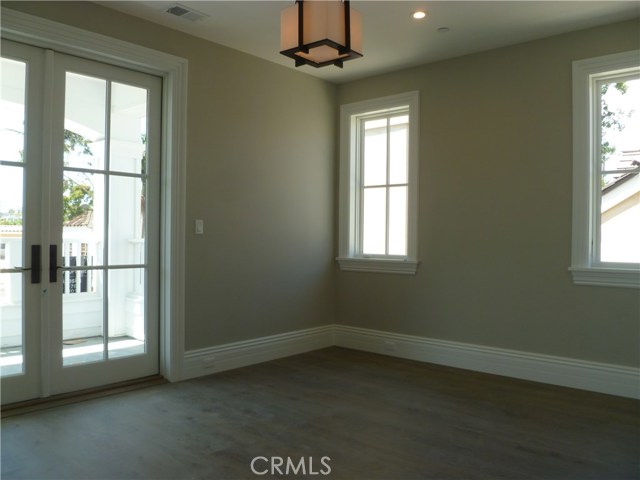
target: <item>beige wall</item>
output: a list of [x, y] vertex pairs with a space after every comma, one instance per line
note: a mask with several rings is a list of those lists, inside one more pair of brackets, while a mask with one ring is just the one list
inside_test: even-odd
[[[335, 322], [401, 333], [625, 365], [638, 365], [640, 301], [638, 290], [574, 286], [569, 273], [571, 234], [571, 61], [638, 48], [638, 23], [628, 22], [481, 53], [335, 87], [298, 72], [88, 3], [2, 3], [6, 6], [181, 56], [189, 60], [186, 305], [187, 350]], [[419, 89], [421, 102], [419, 250], [422, 263], [416, 276], [336, 272], [336, 112], [339, 104]], [[198, 238], [192, 234], [193, 219], [204, 218], [206, 235]]]
[[[257, 58], [95, 5], [81, 2], [2, 2], [6, 6], [189, 59], [188, 107], [185, 320], [187, 350], [306, 328], [333, 322], [334, 313], [333, 227], [335, 167], [334, 144], [335, 86], [304, 74]], [[205, 236], [195, 236], [193, 232], [196, 217], [205, 221]]]
[[574, 286], [568, 269], [571, 257], [572, 141], [571, 61], [639, 48], [638, 22], [628, 22], [471, 55], [356, 82], [339, 87], [339, 104], [419, 89], [421, 97], [421, 117], [419, 199], [419, 255], [422, 262], [415, 277], [340, 272], [336, 288], [338, 323], [434, 338], [625, 365], [638, 365], [640, 297], [637, 289]]

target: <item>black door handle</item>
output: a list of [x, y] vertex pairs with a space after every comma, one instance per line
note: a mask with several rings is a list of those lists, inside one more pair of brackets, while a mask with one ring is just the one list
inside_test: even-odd
[[41, 245], [31, 245], [31, 265], [32, 265], [30, 269], [31, 273], [31, 284], [39, 284], [41, 281]]
[[57, 245], [51, 244], [49, 250], [49, 283], [53, 283], [57, 282]]

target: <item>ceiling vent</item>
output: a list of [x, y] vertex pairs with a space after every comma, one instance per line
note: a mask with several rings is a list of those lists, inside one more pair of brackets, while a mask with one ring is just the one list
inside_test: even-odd
[[166, 13], [194, 22], [206, 17], [207, 15], [196, 11], [179, 4], [174, 4], [166, 10]]

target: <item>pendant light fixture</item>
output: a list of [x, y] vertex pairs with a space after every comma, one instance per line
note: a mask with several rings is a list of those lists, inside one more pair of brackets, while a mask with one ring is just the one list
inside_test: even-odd
[[362, 25], [360, 13], [350, 8], [350, 0], [297, 0], [293, 6], [287, 8], [281, 12], [281, 54], [294, 59], [296, 67], [303, 65], [309, 65], [317, 68], [329, 65], [333, 65], [342, 68], [345, 61], [362, 57]]

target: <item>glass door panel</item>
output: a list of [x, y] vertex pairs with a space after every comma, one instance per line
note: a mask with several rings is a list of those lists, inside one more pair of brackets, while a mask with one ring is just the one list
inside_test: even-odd
[[25, 106], [26, 84], [26, 62], [5, 58], [1, 58], [0, 67], [0, 156], [3, 161], [14, 162], [22, 162], [24, 149]]
[[0, 165], [0, 270], [0, 339], [1, 343], [0, 360], [0, 376], [23, 373], [23, 326], [24, 322], [23, 299], [23, 273], [21, 269], [24, 268], [23, 255], [23, 237], [22, 233], [23, 217], [23, 178], [24, 168], [20, 166]]
[[159, 197], [160, 110], [161, 78], [3, 40], [0, 91], [0, 368], [2, 404], [118, 382], [157, 373], [159, 369], [158, 327]]
[[2, 57], [0, 68], [0, 206], [0, 372], [0, 376], [22, 374], [24, 370], [23, 345], [24, 318], [22, 281], [23, 277], [22, 268], [25, 268], [23, 256], [23, 223], [24, 147], [26, 81], [27, 63]]
[[40, 161], [42, 153], [42, 120], [35, 105], [41, 101], [43, 52], [39, 49], [9, 41], [3, 40], [0, 62], [0, 375], [2, 404], [39, 396], [42, 390], [40, 381], [41, 359], [39, 344], [39, 326], [42, 297], [39, 258], [42, 252], [41, 217]]
[[113, 265], [137, 265], [144, 266], [146, 253], [145, 242], [145, 199], [144, 195], [145, 187], [145, 180], [141, 178], [136, 178], [111, 174], [109, 180], [109, 224], [118, 227], [109, 229], [108, 243], [109, 263]]
[[141, 268], [131, 269], [110, 269], [109, 276], [109, 340], [108, 349], [110, 358], [121, 357], [145, 353], [146, 347], [145, 304], [144, 300], [145, 294], [145, 269]]
[[147, 89], [93, 76], [66, 71], [65, 76], [64, 133], [63, 200], [63, 349], [63, 365], [68, 366], [87, 362], [106, 361], [111, 358], [146, 353], [144, 312], [146, 268], [145, 226], [147, 178], [146, 174], [148, 95]]
[[157, 303], [157, 293], [147, 285], [152, 274], [154, 279], [158, 271], [147, 259], [158, 259], [157, 201], [149, 197], [149, 192], [157, 193], [157, 175], [150, 181], [158, 160], [159, 127], [151, 132], [149, 118], [154, 111], [159, 116], [161, 83], [158, 78], [58, 54], [55, 88], [62, 92], [64, 100], [60, 100], [59, 124], [64, 125], [52, 134], [64, 137], [63, 162], [51, 175], [61, 175], [63, 187], [59, 198], [61, 217], [52, 220], [52, 234], [62, 236], [61, 273], [61, 328], [56, 349], [63, 351], [61, 365], [52, 369], [56, 385], [53, 390], [65, 391], [72, 382], [86, 388], [94, 386], [96, 371], [104, 378], [131, 378], [132, 372], [155, 373], [158, 368], [157, 308], [149, 308], [150, 302]]

